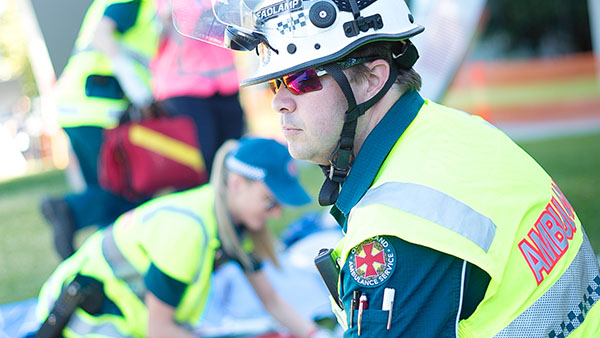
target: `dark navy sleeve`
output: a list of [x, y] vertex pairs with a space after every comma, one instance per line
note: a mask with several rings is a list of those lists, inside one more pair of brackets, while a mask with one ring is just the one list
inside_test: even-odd
[[177, 307], [183, 296], [187, 284], [181, 282], [167, 275], [160, 270], [153, 264], [151, 264], [144, 278], [144, 280], [147, 290], [163, 302], [173, 307]]
[[[363, 314], [361, 324], [361, 337], [456, 337], [457, 318], [460, 306], [461, 285], [464, 283], [463, 270], [466, 266], [463, 260], [426, 247], [413, 244], [392, 236], [379, 236], [366, 240], [352, 249], [341, 271], [341, 281], [342, 299], [350, 325], [350, 306], [354, 290], [367, 295], [368, 308]], [[382, 311], [384, 288], [393, 288], [395, 292], [390, 331], [386, 329], [389, 311]], [[344, 337], [357, 337], [358, 305], [354, 311], [352, 327], [345, 332]]]
[[137, 19], [141, 0], [134, 0], [126, 2], [112, 4], [107, 7], [104, 12], [104, 16], [111, 18], [115, 22], [117, 26], [117, 30], [121, 33], [125, 32], [134, 25]]

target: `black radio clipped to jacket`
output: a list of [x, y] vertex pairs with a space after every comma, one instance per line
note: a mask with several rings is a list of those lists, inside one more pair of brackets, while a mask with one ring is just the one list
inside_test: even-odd
[[103, 297], [103, 287], [102, 283], [93, 278], [77, 274], [75, 278], [60, 294], [48, 316], [36, 334], [35, 338], [57, 338], [62, 337], [62, 331], [69, 321], [76, 308], [81, 307], [90, 313], [93, 313], [100, 309]]
[[322, 248], [317, 255], [314, 260], [315, 264], [322, 278], [332, 297], [340, 308], [343, 308], [343, 304], [339, 295], [338, 288], [338, 283], [340, 268], [335, 257], [333, 256], [334, 250], [330, 249]]

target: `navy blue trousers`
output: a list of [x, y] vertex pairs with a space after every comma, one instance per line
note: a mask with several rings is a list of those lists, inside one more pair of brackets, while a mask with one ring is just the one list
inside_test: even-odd
[[190, 117], [194, 120], [198, 133], [198, 140], [209, 175], [211, 170], [214, 156], [218, 148], [228, 139], [239, 139], [242, 135], [245, 129], [245, 123], [244, 114], [237, 94], [226, 96], [217, 94], [208, 98], [186, 96], [176, 97], [165, 99], [162, 103], [171, 116], [185, 115]]

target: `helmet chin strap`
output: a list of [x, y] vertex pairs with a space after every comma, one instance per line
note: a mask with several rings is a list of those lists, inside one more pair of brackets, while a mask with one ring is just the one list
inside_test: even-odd
[[330, 166], [321, 166], [326, 178], [321, 188], [319, 195], [319, 203], [322, 207], [334, 204], [337, 200], [340, 190], [340, 186], [345, 180], [349, 172], [354, 159], [353, 149], [357, 123], [357, 119], [362, 115], [385, 95], [394, 83], [398, 75], [398, 71], [394, 62], [390, 66], [390, 73], [388, 78], [384, 85], [379, 92], [367, 101], [357, 105], [351, 86], [346, 76], [339, 65], [335, 62], [322, 66], [335, 80], [342, 90], [348, 103], [348, 109], [345, 114], [345, 118], [339, 141], [336, 147], [330, 157]]

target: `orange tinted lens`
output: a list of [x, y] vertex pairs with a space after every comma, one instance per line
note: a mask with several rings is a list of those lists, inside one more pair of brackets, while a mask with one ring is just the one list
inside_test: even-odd
[[280, 84], [281, 86], [281, 81], [277, 80], [278, 79], [273, 79], [268, 81], [269, 86], [273, 93], [276, 94], [279, 89]]

